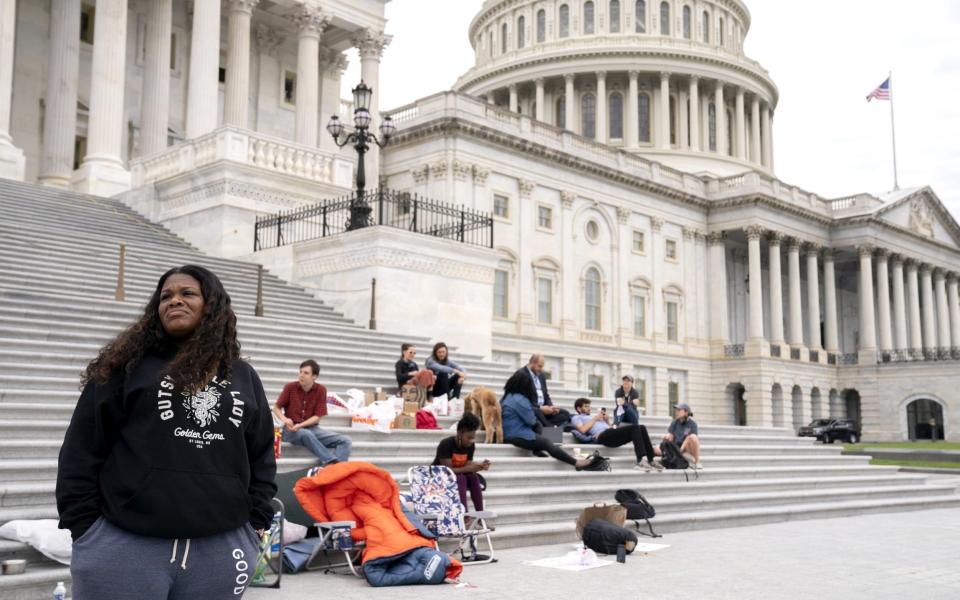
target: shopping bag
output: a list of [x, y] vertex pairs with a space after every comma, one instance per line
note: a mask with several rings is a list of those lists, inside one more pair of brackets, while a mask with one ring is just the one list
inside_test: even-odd
[[576, 532], [578, 538], [582, 538], [583, 531], [586, 525], [593, 519], [600, 519], [608, 521], [620, 527], [624, 525], [626, 518], [626, 508], [620, 505], [612, 505], [604, 503], [596, 503], [583, 509], [580, 513], [576, 520]]
[[449, 400], [447, 395], [443, 394], [432, 399], [433, 412], [437, 416], [448, 416], [450, 412]]
[[384, 433], [390, 433], [395, 417], [394, 403], [390, 400], [374, 402], [366, 406], [353, 415], [351, 421], [351, 427]]

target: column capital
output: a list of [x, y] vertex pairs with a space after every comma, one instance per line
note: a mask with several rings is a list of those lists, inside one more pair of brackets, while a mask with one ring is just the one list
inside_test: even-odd
[[872, 244], [864, 244], [857, 246], [857, 251], [860, 258], [868, 257], [872, 258], [875, 248]]
[[903, 257], [903, 261], [906, 266], [908, 271], [917, 271], [920, 263], [916, 259], [909, 257]]
[[295, 13], [288, 18], [297, 26], [299, 35], [302, 37], [306, 36], [319, 37], [330, 23], [331, 17], [318, 8], [310, 7], [306, 5], [301, 5]]
[[928, 263], [919, 263], [919, 270], [922, 275], [927, 275], [932, 274], [933, 270], [933, 266]]
[[946, 278], [948, 283], [957, 283], [960, 279], [960, 275], [956, 272], [950, 271], [946, 273]]
[[474, 165], [473, 170], [473, 181], [475, 185], [481, 186], [485, 185], [487, 179], [490, 173], [490, 170], [486, 168], [479, 165]]
[[259, 0], [227, 0], [227, 6], [231, 12], [240, 12], [248, 14], [252, 14], [253, 9], [259, 4]]
[[618, 221], [619, 223], [623, 224], [627, 223], [631, 212], [629, 208], [617, 206], [616, 209]]
[[835, 257], [836, 252], [834, 248], [830, 247], [824, 247], [822, 253], [823, 251], [823, 258], [824, 262], [833, 262]]
[[348, 65], [348, 59], [345, 54], [332, 48], [324, 46], [320, 48], [320, 65], [328, 72], [335, 75], [342, 75]]
[[651, 217], [650, 222], [651, 222], [651, 226], [654, 232], [660, 232], [664, 223], [663, 219], [655, 217]]
[[727, 235], [725, 231], [711, 231], [713, 232], [708, 232], [706, 237], [708, 245], [712, 246], [717, 245], [721, 245], [725, 244]]
[[393, 36], [385, 33], [368, 28], [360, 29], [354, 36], [353, 39], [354, 46], [357, 48], [362, 59], [369, 58], [380, 60], [384, 50], [392, 40]]
[[256, 35], [257, 47], [261, 54], [265, 54], [273, 57], [277, 57], [279, 48], [283, 44], [284, 39], [280, 32], [262, 23], [257, 25]]
[[568, 209], [571, 208], [576, 197], [576, 193], [571, 191], [561, 191], [560, 193], [562, 205], [563, 207]]
[[799, 238], [795, 237], [788, 237], [787, 240], [787, 247], [789, 252], [795, 252], [799, 253], [800, 249], [803, 244], [803, 240]]
[[891, 253], [890, 253], [889, 249], [881, 247], [877, 247], [875, 251], [876, 257], [878, 261], [887, 262], [889, 258]]
[[695, 238], [698, 232], [699, 231], [695, 228], [684, 226], [682, 228], [682, 234], [685, 239], [690, 240]]
[[509, 93], [513, 93], [517, 92], [518, 88], [518, 84], [516, 83], [512, 83], [508, 85], [508, 90], [511, 92]]
[[529, 198], [532, 192], [536, 188], [536, 183], [533, 181], [522, 179], [518, 181], [519, 193], [521, 198]]
[[945, 279], [947, 273], [946, 270], [940, 267], [935, 267], [933, 270], [933, 275], [935, 280]]
[[700, 76], [696, 75], [690, 75], [689, 78], [691, 84], [698, 84], [700, 79]]
[[660, 78], [661, 82], [669, 81], [670, 77], [671, 77], [672, 73], [667, 71], [663, 71], [661, 72], [660, 73]]
[[605, 79], [607, 74], [607, 71], [603, 70], [599, 70], [595, 72], [596, 77], [599, 79]]
[[639, 79], [640, 72], [636, 70], [630, 70], [632, 71], [628, 71], [628, 77], [631, 81], [635, 81]]
[[575, 80], [576, 74], [570, 73], [566, 73], [568, 74], [564, 74], [564, 79], [566, 83], [571, 83]]
[[808, 257], [815, 257], [819, 255], [823, 247], [821, 244], [814, 242], [808, 242], [804, 244], [805, 251]]
[[786, 236], [783, 232], [772, 230], [768, 230], [767, 233], [768, 244], [778, 246], [782, 244]]
[[534, 79], [534, 83], [538, 86], [543, 86], [545, 81], [545, 77], [538, 77]]
[[737, 98], [742, 100], [744, 96], [745, 93], [743, 88], [741, 87], [736, 87], [736, 96]]
[[754, 224], [743, 227], [743, 231], [745, 232], [747, 239], [751, 241], [760, 239], [764, 232], [764, 228], [760, 225]]
[[889, 257], [890, 262], [895, 266], [900, 265], [898, 266], [902, 267], [905, 259], [902, 254], [896, 253], [891, 253]]

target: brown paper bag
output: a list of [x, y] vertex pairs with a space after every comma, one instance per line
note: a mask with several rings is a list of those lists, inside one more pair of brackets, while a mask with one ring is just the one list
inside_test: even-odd
[[626, 519], [626, 508], [621, 505], [617, 505], [601, 503], [595, 503], [594, 505], [584, 508], [576, 519], [576, 532], [578, 538], [582, 538], [583, 530], [588, 523], [594, 519], [599, 519], [606, 520], [618, 526], [623, 527]]

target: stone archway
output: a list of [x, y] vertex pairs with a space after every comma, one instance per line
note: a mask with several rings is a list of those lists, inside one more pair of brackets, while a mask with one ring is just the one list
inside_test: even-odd
[[794, 430], [797, 430], [804, 425], [805, 425], [803, 415], [803, 399], [802, 390], [799, 385], [794, 385], [791, 392], [792, 412], [792, 426]]
[[726, 396], [728, 406], [732, 407], [733, 415], [733, 425], [738, 426], [747, 426], [747, 412], [745, 396], [745, 387], [740, 383], [730, 383], [726, 389]]
[[945, 436], [944, 406], [937, 400], [927, 397], [917, 397], [906, 404], [907, 437], [911, 440], [944, 440]]
[[784, 415], [783, 394], [782, 387], [778, 384], [774, 384], [771, 389], [772, 422], [774, 427], [784, 427]]
[[844, 410], [844, 417], [853, 420], [859, 425], [861, 425], [861, 398], [858, 390], [852, 388], [842, 390], [841, 395]]

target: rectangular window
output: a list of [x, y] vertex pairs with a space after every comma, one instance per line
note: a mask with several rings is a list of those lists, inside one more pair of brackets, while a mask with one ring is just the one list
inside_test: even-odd
[[87, 148], [87, 138], [83, 136], [75, 136], [74, 153], [74, 162], [73, 169], [78, 170], [85, 157]]
[[494, 215], [505, 219], [509, 218], [509, 197], [495, 193], [494, 198]]
[[645, 251], [645, 236], [644, 232], [635, 230], [633, 233], [633, 237], [632, 248], [633, 252], [643, 254]]
[[641, 295], [634, 295], [633, 298], [634, 328], [634, 335], [637, 337], [646, 337], [645, 324], [645, 305], [646, 307], [645, 297]]
[[667, 324], [667, 340], [673, 342], [678, 342], [678, 302], [666, 302]]
[[638, 411], [641, 415], [645, 414], [646, 405], [647, 405], [646, 383], [645, 379], [637, 378], [635, 381], [634, 386], [638, 393], [638, 401], [639, 407]]
[[82, 5], [80, 19], [80, 41], [93, 45], [94, 42], [95, 7], [90, 5]]
[[675, 240], [671, 240], [667, 239], [665, 246], [665, 255], [668, 260], [677, 260], [677, 243]]
[[675, 405], [679, 403], [679, 383], [672, 381], [668, 383], [668, 393], [669, 403], [672, 410]]
[[589, 374], [588, 376], [587, 385], [591, 397], [599, 398], [604, 396], [604, 379], [602, 375]]
[[494, 302], [494, 316], [501, 318], [508, 318], [508, 274], [506, 271], [498, 270], [495, 273]]
[[290, 70], [285, 70], [284, 74], [283, 89], [283, 102], [290, 105], [295, 105], [296, 101], [296, 93], [297, 77], [295, 72]]
[[553, 283], [551, 279], [547, 278], [539, 278], [537, 284], [538, 318], [538, 323], [548, 324], [552, 324], [552, 299]]
[[177, 60], [177, 38], [176, 33], [171, 33], [170, 54], [170, 70], [176, 70]]
[[540, 206], [538, 209], [538, 227], [546, 229], [552, 229], [552, 208], [548, 207]]

